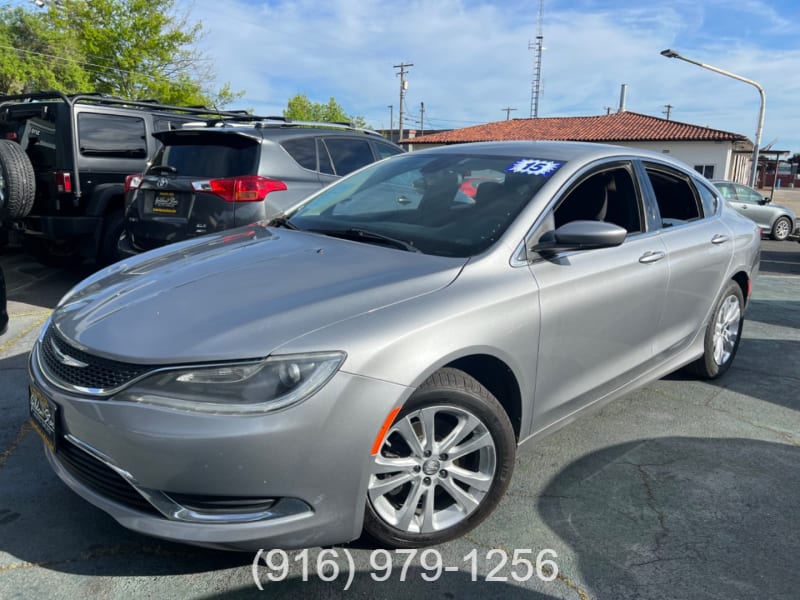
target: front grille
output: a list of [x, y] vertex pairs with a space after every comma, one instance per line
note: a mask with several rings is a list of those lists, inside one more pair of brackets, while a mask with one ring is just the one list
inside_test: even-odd
[[56, 455], [61, 465], [76, 479], [84, 485], [105, 498], [132, 509], [155, 516], [163, 516], [132, 487], [126, 480], [115, 471], [91, 455], [77, 447], [66, 439], [61, 438]]
[[[153, 367], [120, 362], [91, 355], [76, 348], [67, 343], [58, 333], [52, 325], [47, 330], [40, 346], [40, 354], [42, 358], [42, 364], [46, 371], [56, 383], [62, 383], [77, 388], [105, 391], [116, 389], [148, 372]], [[88, 366], [83, 367], [66, 364], [58, 358], [57, 351]]]

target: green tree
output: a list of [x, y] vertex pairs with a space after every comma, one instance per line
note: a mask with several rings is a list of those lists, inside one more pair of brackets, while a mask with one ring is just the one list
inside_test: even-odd
[[[242, 95], [232, 91], [228, 83], [216, 91], [207, 87], [214, 75], [212, 63], [194, 47], [202, 35], [202, 25], [189, 22], [188, 14], [175, 12], [174, 0], [62, 0], [58, 4], [48, 3], [46, 10], [37, 12], [21, 9], [4, 12], [0, 18], [0, 30], [17, 56], [0, 62], [0, 82], [6, 92], [20, 87], [30, 89], [54, 88], [67, 92], [95, 91], [133, 99], [152, 98], [170, 104], [200, 104], [223, 107]], [[27, 62], [37, 63], [36, 73], [29, 73], [23, 65]], [[37, 52], [31, 49], [41, 44], [47, 51]]]
[[287, 108], [283, 110], [283, 116], [296, 120], [351, 123], [358, 127], [366, 128], [368, 127], [363, 117], [359, 116], [349, 116], [341, 105], [332, 96], [326, 104], [310, 101], [306, 95], [299, 93], [288, 100]]

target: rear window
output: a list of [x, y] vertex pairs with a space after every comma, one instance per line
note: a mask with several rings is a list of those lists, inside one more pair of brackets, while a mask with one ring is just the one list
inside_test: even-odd
[[178, 136], [166, 140], [166, 145], [160, 149], [154, 158], [153, 164], [174, 167], [177, 171], [177, 175], [210, 178], [227, 178], [257, 173], [258, 143], [246, 137], [226, 135], [227, 136]]
[[56, 111], [54, 107], [46, 106], [29, 107], [23, 106], [10, 108], [3, 116], [4, 120], [0, 124], [0, 129], [4, 138], [16, 140], [27, 153], [34, 167], [38, 170], [55, 168], [57, 139], [56, 132]]

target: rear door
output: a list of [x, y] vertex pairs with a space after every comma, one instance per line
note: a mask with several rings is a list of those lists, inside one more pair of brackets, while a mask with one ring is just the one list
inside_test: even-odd
[[669, 165], [653, 162], [642, 162], [641, 166], [642, 187], [652, 203], [657, 214], [656, 227], [667, 251], [667, 262], [669, 270], [669, 285], [655, 346], [655, 354], [674, 354], [685, 348], [703, 327], [727, 274], [732, 252], [732, 235], [720, 216], [720, 200], [712, 190], [689, 174]]

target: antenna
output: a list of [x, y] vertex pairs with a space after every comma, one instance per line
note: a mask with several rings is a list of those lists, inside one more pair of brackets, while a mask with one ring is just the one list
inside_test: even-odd
[[538, 19], [538, 26], [536, 40], [533, 44], [529, 40], [528, 49], [535, 51], [534, 60], [533, 76], [531, 92], [531, 97], [530, 118], [538, 118], [539, 98], [541, 86], [541, 73], [543, 42], [543, 22], [544, 0], [539, 0]]

